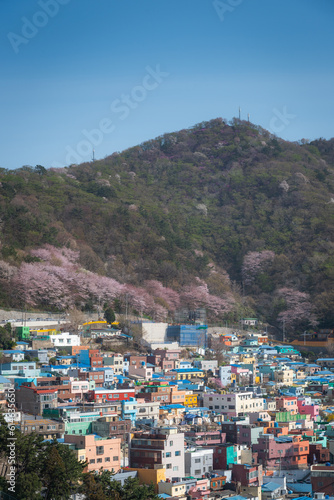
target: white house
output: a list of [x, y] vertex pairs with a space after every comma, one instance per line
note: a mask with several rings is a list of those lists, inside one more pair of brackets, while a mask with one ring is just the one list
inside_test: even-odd
[[197, 449], [185, 451], [185, 472], [186, 476], [193, 476], [198, 478], [202, 478], [207, 472], [211, 472], [213, 469], [213, 449], [209, 449], [203, 448], [201, 449], [197, 448]]
[[211, 370], [213, 373], [218, 367], [218, 361], [213, 359], [214, 360], [205, 360], [201, 359], [203, 360], [194, 360], [193, 364], [194, 366], [195, 367], [205, 371]]
[[219, 369], [219, 377], [224, 387], [231, 384], [231, 365], [227, 365], [225, 366], [220, 366]]
[[203, 394], [203, 406], [208, 408], [218, 413], [230, 416], [239, 416], [247, 414], [251, 412], [256, 412], [263, 411], [264, 407], [264, 398], [255, 397], [253, 392], [248, 391], [246, 392], [242, 392], [223, 394], [219, 394], [213, 393]]
[[80, 336], [78, 335], [73, 334], [73, 335], [68, 332], [63, 332], [63, 333], [52, 335], [50, 335], [50, 339], [53, 344], [56, 348], [67, 347], [75, 346], [79, 346], [81, 345], [80, 340]]
[[159, 414], [160, 402], [152, 402], [154, 401], [147, 402], [143, 399], [137, 399], [138, 404], [137, 408], [136, 421], [136, 425], [141, 423], [146, 424], [156, 424], [159, 419]]

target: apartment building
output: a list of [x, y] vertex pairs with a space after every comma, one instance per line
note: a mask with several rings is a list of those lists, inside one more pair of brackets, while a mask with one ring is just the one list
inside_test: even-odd
[[212, 394], [214, 393], [203, 394], [203, 406], [208, 407], [209, 409], [219, 413], [233, 417], [245, 415], [253, 411], [263, 411], [264, 407], [264, 398], [254, 397], [253, 392], [248, 392], [240, 392], [224, 394]]
[[[124, 359], [123, 355], [119, 354], [115, 354], [111, 356], [111, 365], [113, 369], [115, 375], [123, 375], [123, 367]], [[106, 359], [107, 358], [104, 358], [104, 363]]]
[[78, 460], [83, 461], [87, 460], [88, 464], [86, 470], [87, 472], [92, 471], [97, 471], [101, 469], [117, 472], [120, 470], [121, 464], [121, 439], [119, 438], [102, 439], [92, 435], [79, 436], [75, 435], [65, 435], [63, 443], [72, 445], [72, 449], [74, 450]]
[[154, 429], [152, 433], [135, 433], [131, 441], [130, 454], [130, 467], [135, 468], [156, 468], [156, 466], [161, 465], [166, 469], [166, 479], [171, 479], [174, 477], [184, 477], [185, 473], [184, 460], [184, 433], [179, 433], [176, 427]]
[[159, 414], [160, 402], [146, 402], [145, 400], [137, 399], [137, 403], [138, 403], [135, 421], [136, 425], [141, 424], [139, 423], [153, 425], [157, 423], [159, 419]]
[[30, 413], [34, 415], [42, 415], [45, 409], [53, 409], [57, 408], [58, 404], [58, 390], [53, 388], [40, 388], [36, 387], [33, 383], [26, 383], [26, 385], [22, 385], [19, 389], [15, 391], [16, 405], [19, 409], [25, 412]]
[[205, 448], [197, 448], [185, 451], [185, 470], [186, 476], [190, 476], [202, 478], [206, 473], [213, 471], [213, 449]]
[[283, 436], [277, 437], [267, 434], [259, 437], [258, 443], [253, 445], [253, 451], [258, 453], [259, 462], [270, 467], [275, 467], [280, 464], [282, 467], [293, 468], [307, 468], [309, 449], [309, 441], [300, 436]]
[[283, 370], [279, 370], [275, 371], [274, 376], [275, 383], [281, 385], [288, 386], [293, 384], [294, 376], [294, 371], [290, 369], [281, 369]]

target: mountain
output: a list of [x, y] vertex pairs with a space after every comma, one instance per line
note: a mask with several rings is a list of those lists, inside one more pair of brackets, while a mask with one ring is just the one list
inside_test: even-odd
[[167, 134], [101, 160], [60, 169], [26, 166], [14, 171], [0, 170], [1, 282], [0, 306], [28, 306], [62, 309], [68, 306], [87, 308], [98, 302], [111, 303], [121, 310], [129, 299], [131, 308], [157, 318], [170, 316], [180, 307], [207, 307], [210, 320], [224, 319], [237, 320], [243, 315], [255, 315], [263, 320], [293, 333], [314, 327], [330, 327], [334, 325], [334, 292], [332, 288], [334, 273], [334, 139], [295, 143], [284, 141], [258, 126], [238, 119], [228, 123], [219, 118], [178, 132]]

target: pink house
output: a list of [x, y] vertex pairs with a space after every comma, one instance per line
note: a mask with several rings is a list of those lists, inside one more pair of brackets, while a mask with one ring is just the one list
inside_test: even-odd
[[306, 398], [297, 399], [298, 411], [301, 415], [308, 414], [310, 415], [312, 420], [314, 420], [318, 417], [319, 413], [319, 405], [315, 404], [313, 404], [309, 401], [309, 398], [305, 399]]
[[121, 466], [121, 438], [105, 439], [97, 438], [94, 434], [86, 435], [67, 435], [64, 436], [64, 443], [73, 445], [72, 449], [75, 451], [78, 460], [88, 462], [86, 472], [103, 469], [111, 471], [118, 472]]
[[197, 486], [192, 486], [187, 493], [189, 497], [193, 500], [202, 499], [204, 500], [207, 499], [211, 495], [210, 484], [209, 480], [207, 479], [198, 479], [196, 485]]
[[278, 411], [289, 411], [293, 414], [294, 414], [298, 413], [297, 398], [295, 397], [289, 397], [284, 396], [280, 397], [276, 397], [276, 407]]
[[78, 399], [82, 400], [83, 398], [83, 394], [84, 394], [88, 393], [89, 389], [90, 389], [88, 381], [77, 380], [75, 381], [72, 380], [70, 383], [70, 391], [73, 396]]
[[146, 362], [142, 362], [142, 364], [133, 366], [131, 363], [129, 366], [129, 373], [128, 371], [129, 376], [136, 376], [142, 378], [146, 380], [151, 380], [152, 378], [153, 372], [153, 368], [146, 365]]
[[236, 376], [237, 383], [242, 384], [240, 385], [244, 384], [249, 383], [251, 379], [252, 373], [248, 368], [242, 368], [241, 366], [232, 364], [231, 367], [231, 373], [234, 373]]

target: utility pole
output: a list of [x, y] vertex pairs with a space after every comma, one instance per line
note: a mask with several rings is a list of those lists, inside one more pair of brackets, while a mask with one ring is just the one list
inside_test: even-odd
[[281, 457], [283, 450], [278, 450], [279, 456], [279, 478], [281, 475]]
[[128, 319], [128, 294], [125, 295], [126, 303], [126, 319]]

